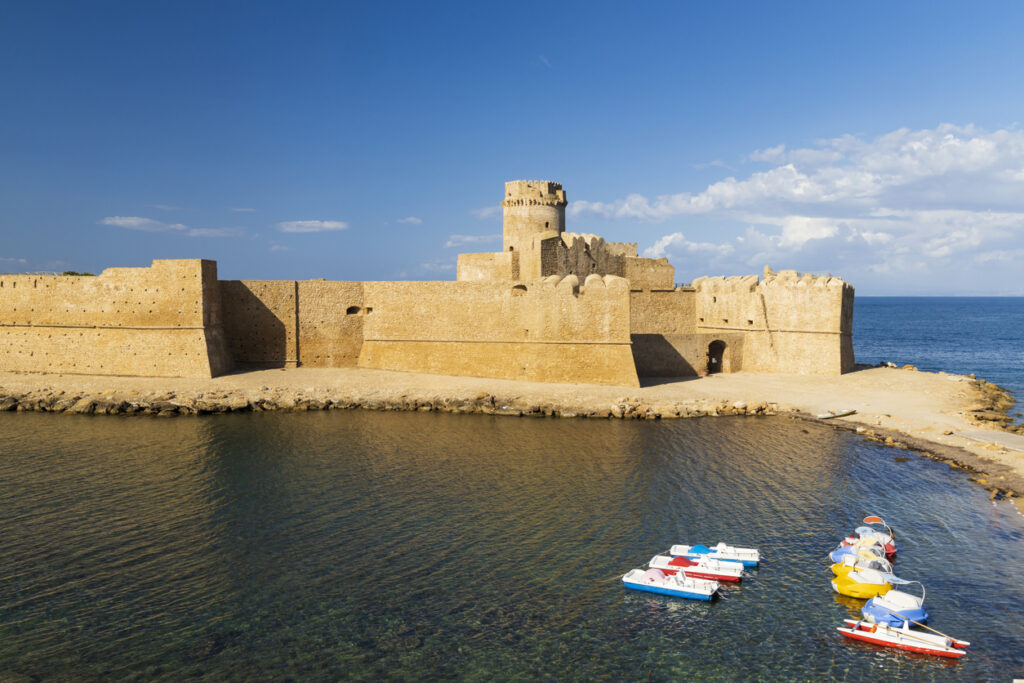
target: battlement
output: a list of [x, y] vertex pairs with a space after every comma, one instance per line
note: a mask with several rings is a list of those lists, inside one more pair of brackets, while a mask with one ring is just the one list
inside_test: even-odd
[[504, 207], [547, 205], [552, 206], [565, 206], [567, 202], [566, 195], [560, 183], [549, 181], [527, 180], [505, 182], [505, 197], [501, 204]]
[[777, 273], [772, 272], [770, 268], [766, 267], [762, 286], [769, 287], [777, 286], [800, 287], [816, 287], [841, 289], [845, 287], [852, 287], [841, 278], [830, 275], [816, 275], [809, 273], [800, 274], [795, 270], [784, 270]]
[[765, 278], [759, 281], [757, 275], [700, 277], [693, 281], [692, 286], [696, 291], [716, 294], [735, 293], [752, 293], [758, 288], [777, 288], [781, 287], [796, 288], [839, 289], [853, 288], [841, 278], [829, 275], [816, 275], [809, 273], [801, 274], [794, 270], [786, 270], [775, 273], [766, 267]]
[[582, 240], [588, 249], [602, 248], [606, 250], [609, 254], [622, 256], [637, 257], [637, 243], [621, 242], [608, 242], [598, 235], [587, 233], [579, 233], [563, 232], [560, 237], [567, 247], [572, 248], [576, 240]]

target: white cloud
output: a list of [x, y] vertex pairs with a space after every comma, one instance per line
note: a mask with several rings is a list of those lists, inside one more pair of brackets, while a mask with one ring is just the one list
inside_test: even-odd
[[651, 247], [644, 251], [644, 256], [651, 258], [659, 258], [667, 256], [670, 252], [676, 254], [684, 253], [695, 254], [729, 255], [735, 250], [731, 244], [716, 244], [708, 242], [693, 242], [686, 239], [683, 233], [677, 232], [662, 237]]
[[470, 213], [478, 219], [487, 219], [495, 216], [500, 212], [501, 208], [498, 204], [493, 206], [470, 210]]
[[421, 263], [420, 268], [425, 271], [430, 272], [448, 272], [455, 269], [455, 265], [451, 263], [441, 262], [429, 262], [425, 263]]
[[112, 216], [101, 219], [100, 224], [147, 232], [155, 232], [184, 231], [188, 230], [187, 226], [180, 224], [170, 224], [152, 219], [143, 217], [131, 216]]
[[182, 224], [170, 224], [149, 218], [134, 216], [113, 216], [102, 219], [99, 223], [106, 225], [145, 232], [156, 233], [173, 232], [191, 237], [237, 237], [245, 234], [245, 229], [236, 227], [224, 228], [191, 228]]
[[348, 228], [348, 224], [344, 221], [322, 220], [302, 220], [298, 221], [291, 221], [279, 222], [277, 225], [279, 231], [287, 233], [309, 233], [344, 230]]
[[409, 224], [413, 224], [418, 225], [423, 223], [422, 219], [414, 216], [410, 216], [405, 218], [401, 218], [397, 220], [398, 223]]
[[238, 237], [246, 234], [243, 228], [201, 228], [199, 229], [190, 229], [187, 234], [191, 237]]
[[757, 161], [775, 163], [780, 163], [785, 160], [785, 144], [780, 144], [778, 146], [755, 151], [749, 155], [750, 160]]
[[538, 59], [543, 66], [550, 70], [552, 66], [549, 60], [543, 55], [538, 55]]
[[478, 244], [486, 244], [498, 242], [502, 239], [502, 234], [480, 235], [473, 235], [451, 234], [443, 246], [447, 248], [460, 247], [467, 245]]
[[171, 205], [161, 204], [156, 204], [154, 205], [150, 205], [154, 208], [161, 210], [168, 211], [175, 211], [184, 209], [183, 207]]
[[26, 259], [22, 258], [0, 257], [0, 263], [9, 263], [22, 265], [26, 265], [27, 263]]
[[732, 169], [733, 168], [718, 158], [709, 162], [703, 163], [694, 164], [693, 167], [697, 169], [702, 169], [712, 167], [719, 167]]
[[257, 211], [253, 208], [243, 207], [229, 207], [228, 210], [232, 212], [236, 212], [249, 213]]
[[276, 252], [293, 251], [293, 248], [288, 246], [276, 244], [272, 244], [269, 248], [269, 252]]
[[1024, 241], [1024, 131], [1013, 128], [991, 131], [947, 124], [924, 130], [900, 129], [871, 138], [849, 134], [818, 141], [811, 147], [794, 149], [782, 144], [752, 152], [749, 159], [770, 164], [770, 168], [716, 181], [697, 193], [683, 192], [653, 197], [635, 194], [608, 201], [575, 201], [568, 206], [570, 215], [655, 223], [672, 222], [674, 227], [644, 252], [650, 256], [666, 256], [700, 272], [680, 272], [679, 280], [700, 274], [756, 272], [764, 262], [813, 270], [841, 268], [850, 280], [912, 282], [924, 291], [960, 291], [958, 279], [994, 282], [992, 291], [1023, 291], [1012, 268], [1020, 261], [1000, 257]]

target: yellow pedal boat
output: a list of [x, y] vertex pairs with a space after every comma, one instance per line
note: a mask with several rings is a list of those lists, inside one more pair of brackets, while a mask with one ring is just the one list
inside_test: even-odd
[[856, 555], [850, 554], [843, 555], [839, 562], [832, 564], [830, 568], [835, 576], [846, 576], [852, 571], [864, 569], [871, 569], [883, 572], [892, 572], [892, 564], [871, 549], [861, 549]]
[[831, 583], [835, 591], [846, 596], [863, 599], [867, 599], [886, 594], [892, 587], [881, 572], [871, 569], [856, 569], [843, 576], [837, 576]]

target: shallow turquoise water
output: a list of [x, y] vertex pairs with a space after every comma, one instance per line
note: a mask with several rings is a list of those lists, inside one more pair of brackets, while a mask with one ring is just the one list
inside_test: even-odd
[[[237, 415], [171, 419], [0, 413], [0, 676], [150, 680], [522, 679], [863, 680], [1001, 680], [1024, 675], [1024, 629], [1018, 614], [1024, 599], [1024, 521], [1010, 504], [989, 502], [986, 492], [949, 467], [829, 429], [784, 418], [725, 418], [648, 422], [357, 412]], [[843, 642], [834, 629], [861, 604], [831, 593], [825, 552], [866, 514], [880, 513], [896, 528], [901, 546], [897, 573], [925, 582], [932, 626], [975, 644], [978, 655], [953, 663]], [[625, 591], [618, 578], [673, 543], [722, 541], [761, 548], [763, 566], [711, 604]], [[970, 577], [955, 570], [954, 557], [977, 565]]]

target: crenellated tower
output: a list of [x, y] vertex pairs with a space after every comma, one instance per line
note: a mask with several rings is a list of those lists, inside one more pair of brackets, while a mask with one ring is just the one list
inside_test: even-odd
[[527, 250], [536, 238], [552, 232], [557, 236], [564, 232], [565, 226], [566, 195], [560, 183], [548, 181], [519, 180], [505, 183], [505, 195], [501, 204], [503, 208], [503, 251], [521, 252]]

